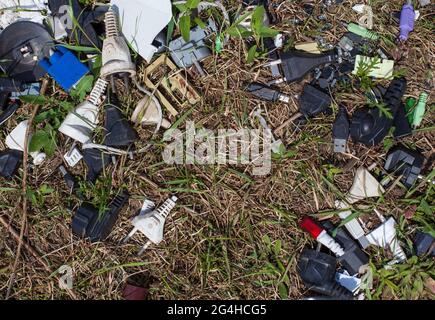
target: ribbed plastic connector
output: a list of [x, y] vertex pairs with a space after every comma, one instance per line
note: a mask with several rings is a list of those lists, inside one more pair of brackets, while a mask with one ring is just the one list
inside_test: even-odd
[[100, 78], [97, 81], [89, 96], [88, 101], [92, 103], [93, 105], [98, 106], [100, 101], [101, 101], [102, 96], [105, 92], [108, 84], [108, 82]]
[[117, 16], [115, 12], [112, 8], [110, 8], [105, 15], [105, 24], [106, 36], [107, 38], [112, 37], [118, 37], [119, 35], [119, 29]]
[[165, 219], [173, 208], [174, 208], [178, 199], [176, 196], [172, 196], [171, 198], [166, 200], [157, 210], [157, 214], [161, 216]]

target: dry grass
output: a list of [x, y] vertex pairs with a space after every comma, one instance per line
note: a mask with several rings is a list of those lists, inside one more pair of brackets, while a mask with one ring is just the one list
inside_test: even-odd
[[[92, 244], [72, 236], [70, 228], [72, 213], [68, 208], [76, 209], [79, 200], [67, 192], [67, 187], [56, 170], [69, 146], [61, 136], [57, 154], [42, 166], [31, 170], [27, 185], [35, 191], [44, 183], [55, 190], [44, 197], [44, 202], [29, 209], [26, 238], [54, 270], [66, 264], [74, 268], [74, 290], [79, 299], [120, 299], [124, 281], [133, 274], [144, 273], [152, 299], [278, 299], [284, 296], [282, 287], [287, 288], [289, 299], [299, 299], [307, 293], [295, 270], [298, 254], [310, 240], [296, 225], [301, 216], [331, 209], [337, 192], [324, 182], [332, 167], [341, 168], [355, 158], [354, 167], [375, 162], [383, 166], [385, 151], [383, 145], [370, 149], [351, 143], [352, 156], [334, 156], [331, 149], [331, 124], [334, 116], [323, 116], [311, 121], [301, 132], [285, 128], [280, 136], [295, 156], [274, 162], [271, 175], [264, 177], [250, 176], [249, 168], [242, 166], [170, 166], [162, 163], [161, 154], [163, 145], [159, 144], [133, 161], [122, 158], [116, 167], [106, 173], [113, 191], [125, 186], [132, 196], [108, 239], [104, 243]], [[232, 128], [237, 129], [249, 125], [248, 116], [250, 111], [260, 103], [267, 112], [271, 126], [277, 128], [293, 115], [296, 105], [272, 104], [252, 99], [243, 92], [244, 86], [255, 78], [266, 80], [267, 74], [258, 73], [260, 61], [251, 66], [246, 64], [246, 50], [243, 40], [232, 39], [221, 54], [203, 62], [206, 78], [190, 72], [188, 77], [204, 98], [189, 118], [207, 129]], [[167, 221], [164, 241], [158, 246], [153, 246], [140, 258], [135, 255], [143, 240], [138, 235], [125, 246], [116, 245], [130, 231], [129, 219], [136, 214], [145, 195], [159, 203], [172, 193], [176, 193], [180, 198], [179, 204]], [[409, 55], [398, 64], [407, 70], [409, 85], [407, 96], [418, 97], [434, 65], [433, 15], [425, 9], [408, 43]], [[23, 250], [12, 292], [12, 299], [60, 299], [69, 297], [27, 251]], [[306, 17], [297, 1], [276, 1], [282, 4], [277, 14], [281, 22], [275, 26], [298, 42], [312, 39], [310, 35], [316, 24], [310, 19], [302, 26], [291, 26], [290, 19]], [[14, 180], [0, 179], [0, 212], [17, 226], [21, 218], [21, 171]], [[404, 239], [420, 224], [409, 220], [404, 221], [403, 214], [410, 206], [402, 189], [397, 187], [387, 193], [380, 205], [382, 212], [393, 215], [401, 221]], [[0, 297], [5, 297], [17, 244], [4, 227], [0, 225]], [[376, 17], [376, 30], [392, 40], [399, 32], [391, 20], [391, 13], [400, 8], [402, 1], [371, 1]], [[422, 127], [430, 129], [417, 132], [403, 142], [420, 148], [428, 159], [433, 159], [434, 145], [433, 121], [434, 113], [432, 107]], [[339, 20], [358, 21], [349, 3], [326, 15], [333, 28], [321, 35], [329, 42], [336, 44], [345, 30], [339, 26]], [[365, 100], [361, 92], [354, 90], [335, 95], [337, 103], [345, 104], [350, 112], [363, 105]], [[0, 149], [4, 149], [4, 137], [19, 121], [31, 115], [32, 107], [27, 105], [11, 120], [0, 135]], [[352, 167], [329, 178], [342, 192], [346, 191], [353, 179]], [[300, 94], [301, 84], [282, 85], [282, 90], [293, 96]], [[130, 92], [123, 100], [130, 111], [141, 95]], [[428, 188], [423, 183], [411, 198], [418, 204]], [[49, 91], [53, 97], [64, 100], [68, 97], [55, 91]], [[238, 1], [226, 1], [228, 8], [236, 8]], [[434, 297], [425, 289], [419, 298]], [[82, 166], [73, 171], [83, 176], [85, 172]], [[389, 299], [401, 298], [395, 294], [382, 296]], [[428, 161], [427, 170], [432, 170], [432, 161]], [[384, 49], [391, 53], [393, 48], [383, 45]], [[434, 201], [432, 191], [427, 200]], [[347, 1], [353, 4], [361, 1]]]

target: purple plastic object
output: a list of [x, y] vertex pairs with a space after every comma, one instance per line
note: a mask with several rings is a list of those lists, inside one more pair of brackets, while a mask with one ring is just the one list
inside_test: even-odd
[[415, 12], [412, 3], [412, 1], [408, 1], [403, 7], [401, 12], [400, 23], [400, 33], [399, 40], [402, 41], [406, 41], [408, 38], [410, 32], [414, 30], [415, 20]]

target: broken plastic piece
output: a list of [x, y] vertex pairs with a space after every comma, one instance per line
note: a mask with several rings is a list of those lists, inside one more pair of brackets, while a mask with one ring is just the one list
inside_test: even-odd
[[172, 125], [168, 120], [163, 118], [162, 112], [160, 104], [157, 99], [153, 96], [148, 96], [140, 100], [137, 105], [131, 117], [131, 121], [137, 124], [141, 124], [146, 126], [149, 125], [155, 125], [157, 129], [161, 126], [166, 129], [167, 129]]
[[152, 44], [157, 35], [170, 21], [172, 17], [172, 4], [170, 0], [161, 0], [157, 1], [153, 0], [111, 0], [111, 4], [113, 8], [117, 13], [121, 21], [122, 33], [135, 51], [150, 64], [153, 56], [158, 49]]
[[175, 206], [178, 199], [176, 196], [172, 196], [171, 198], [166, 200], [159, 208], [155, 209], [154, 203], [146, 199], [139, 215], [134, 218], [131, 222], [134, 227], [132, 231], [123, 239], [123, 243], [127, 242], [138, 230], [145, 235], [149, 240], [139, 251], [138, 255], [141, 255], [152, 243], [158, 245], [163, 239], [163, 233], [164, 229], [165, 221], [167, 217], [170, 212]]
[[395, 228], [396, 222], [392, 216], [388, 220], [384, 220], [382, 224], [373, 231], [365, 236], [370, 244], [384, 248], [389, 247], [393, 254], [395, 258], [395, 260], [388, 264], [398, 263], [396, 262], [402, 262], [406, 260], [406, 255], [399, 243], [396, 237], [396, 232]]
[[40, 66], [44, 68], [55, 80], [65, 91], [70, 91], [75, 85], [79, 83], [82, 78], [88, 73], [89, 73], [89, 69], [69, 50], [63, 46], [58, 45], [54, 52], [49, 59], [44, 59], [40, 61]]
[[123, 297], [125, 300], [134, 301], [141, 301], [145, 300], [145, 299], [148, 294], [148, 289], [146, 288], [137, 286], [127, 283], [123, 290]]
[[50, 56], [50, 51], [54, 46], [53, 40], [48, 31], [40, 24], [28, 21], [18, 21], [5, 28], [0, 34], [0, 68], [4, 70], [7, 75], [13, 79], [25, 82], [35, 82], [45, 75], [46, 71], [38, 64], [39, 60]]
[[89, 238], [91, 242], [97, 242], [106, 239], [112, 230], [115, 223], [122, 208], [128, 202], [129, 194], [125, 191], [124, 191], [114, 198], [105, 212], [100, 213], [97, 208], [88, 203], [83, 204], [77, 211], [72, 220], [72, 229], [73, 233], [81, 237]]
[[306, 42], [304, 43], [299, 43], [295, 45], [295, 49], [297, 50], [306, 52], [314, 54], [321, 54], [321, 52], [319, 49], [317, 42]]
[[[24, 151], [24, 147], [28, 125], [28, 120], [20, 122], [17, 126], [6, 138], [6, 144], [9, 148], [13, 150]], [[29, 154], [33, 159], [33, 164], [37, 166], [42, 164], [46, 158], [46, 154], [41, 152], [29, 152]], [[32, 136], [33, 135], [29, 135], [28, 142], [29, 146]]]
[[281, 101], [285, 103], [289, 103], [290, 99], [290, 97], [272, 88], [267, 86], [260, 83], [255, 82], [250, 84], [247, 88], [247, 92], [251, 93], [252, 94], [256, 97], [264, 100], [274, 102]]
[[333, 257], [324, 253], [308, 249], [304, 249], [299, 259], [297, 269], [300, 276], [309, 289], [316, 292], [339, 299], [353, 299], [352, 293], [335, 281], [336, 259]]
[[[381, 184], [375, 179], [367, 169], [363, 167], [359, 167], [356, 172], [353, 184], [349, 191], [345, 197], [345, 200], [337, 200], [334, 206], [338, 209], [346, 209], [350, 207], [350, 205], [367, 198], [380, 197], [385, 191]], [[369, 245], [365, 237], [365, 233], [357, 219], [354, 218], [346, 223], [345, 227], [354, 239], [358, 240], [358, 241], [364, 249]], [[347, 219], [352, 213], [351, 209], [346, 211], [340, 211], [339, 215], [342, 220]]]
[[22, 162], [23, 154], [23, 152], [16, 150], [8, 150], [0, 152], [0, 176], [5, 177], [3, 178], [11, 179], [17, 170], [19, 166]]
[[102, 79], [98, 79], [88, 99], [80, 104], [75, 110], [69, 113], [61, 125], [59, 131], [75, 140], [84, 144], [85, 143], [91, 140], [93, 130], [95, 129], [98, 123], [98, 117], [99, 105], [108, 83]]
[[138, 139], [138, 136], [135, 130], [125, 118], [118, 108], [119, 103], [117, 98], [115, 94], [112, 94], [110, 98], [110, 102], [105, 105], [105, 124], [104, 126], [105, 130], [104, 145], [111, 147], [128, 147]]
[[299, 110], [306, 118], [311, 118], [321, 113], [326, 111], [330, 108], [331, 104], [331, 97], [324, 92], [311, 85], [307, 84], [304, 88], [299, 99], [299, 103], [300, 107]]
[[[178, 112], [176, 108], [183, 108], [187, 105], [194, 105], [202, 99], [198, 93], [188, 81], [179, 71], [175, 64], [165, 55], [162, 55], [149, 66], [145, 70], [146, 75], [145, 82], [146, 86], [157, 96], [163, 106], [170, 112], [172, 116], [177, 116]], [[163, 76], [158, 72], [162, 70], [166, 70]], [[155, 98], [154, 104], [160, 104]], [[150, 106], [150, 108], [154, 108], [157, 106]], [[150, 97], [146, 97], [148, 102]]]
[[363, 4], [358, 4], [352, 7], [352, 9], [363, 16], [358, 21], [360, 26], [369, 30], [373, 29], [373, 11], [371, 6]]
[[435, 240], [430, 234], [417, 231], [415, 235], [413, 240], [414, 246], [415, 251], [417, 256], [421, 256], [428, 255], [435, 256]]
[[356, 276], [351, 276], [345, 272], [341, 273], [342, 272], [337, 272], [335, 276], [335, 280], [342, 286], [351, 292], [355, 295], [358, 291], [360, 288], [361, 283], [361, 279]]
[[391, 172], [397, 175], [402, 175], [401, 181], [407, 188], [411, 188], [415, 183], [417, 181], [422, 170], [425, 158], [420, 152], [411, 150], [403, 146], [397, 146], [390, 150], [387, 156], [386, 162], [384, 167], [387, 172]]
[[328, 221], [323, 221], [322, 225], [329, 233], [334, 235], [334, 239], [344, 248], [345, 254], [339, 257], [338, 260], [349, 273], [352, 276], [363, 272], [364, 267], [368, 265], [369, 261], [369, 257], [361, 250], [359, 246], [346, 231], [341, 228], [336, 228], [332, 223]]
[[412, 0], [407, 0], [407, 3], [403, 6], [400, 17], [400, 33], [399, 40], [401, 41], [405, 41], [408, 39], [410, 32], [414, 30], [414, 28], [416, 17], [412, 2]]
[[120, 35], [118, 23], [118, 17], [112, 8], [105, 14], [106, 36], [103, 43], [102, 57], [101, 78], [106, 79], [112, 75], [128, 75], [133, 78], [136, 74], [136, 65], [132, 62], [129, 48], [126, 41], [122, 35]]
[[350, 129], [351, 135], [354, 141], [362, 143], [368, 146], [374, 146], [380, 143], [388, 133], [393, 124], [397, 112], [401, 104], [401, 100], [405, 92], [407, 83], [405, 78], [397, 78], [392, 81], [385, 95], [383, 100], [390, 114], [390, 116], [385, 115], [379, 108], [373, 108], [365, 107], [357, 110], [354, 113]]
[[169, 43], [169, 48], [171, 56], [177, 66], [181, 68], [190, 68], [193, 64], [202, 75], [206, 75], [200, 66], [199, 62], [212, 55], [211, 51], [206, 45], [205, 41], [212, 33], [217, 32], [217, 27], [215, 23], [212, 19], [208, 19], [206, 28], [202, 29], [199, 25], [190, 31], [190, 39], [188, 43], [181, 37], [174, 40]]
[[[49, 0], [48, 4], [51, 11], [51, 16], [49, 17], [49, 21], [56, 39], [61, 39], [66, 35], [70, 40], [77, 41], [78, 45], [89, 47], [95, 47], [101, 50], [102, 42], [99, 37], [94, 26], [101, 22], [101, 18], [107, 10], [107, 7], [103, 6], [98, 7], [93, 10], [84, 10], [79, 4], [78, 0]], [[72, 15], [78, 25], [72, 21], [72, 17], [69, 16]], [[66, 24], [65, 21], [66, 19], [69, 19]]]
[[90, 182], [95, 182], [99, 176], [106, 166], [108, 166], [111, 162], [110, 156], [97, 149], [83, 149], [83, 157], [88, 170], [87, 177], [86, 175], [86, 180]]
[[[392, 78], [393, 74], [394, 66], [394, 60], [380, 60], [382, 61], [369, 70], [368, 76], [373, 77], [379, 79], [387, 79]], [[356, 75], [359, 69], [362, 64], [369, 65], [373, 65], [374, 58], [367, 57], [365, 56], [357, 55], [355, 62], [355, 67], [352, 74]]]
[[340, 107], [336, 118], [333, 124], [333, 130], [332, 128], [333, 133], [334, 145], [334, 152], [339, 153], [344, 153], [346, 150], [347, 141], [349, 136], [349, 132], [350, 124], [348, 115], [345, 107]]

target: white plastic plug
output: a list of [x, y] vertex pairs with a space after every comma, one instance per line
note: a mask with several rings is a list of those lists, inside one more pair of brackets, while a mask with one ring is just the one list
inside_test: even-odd
[[387, 221], [376, 209], [375, 211], [383, 223], [380, 226], [367, 235], [366, 238], [370, 244], [384, 248], [389, 247], [393, 254], [395, 258], [390, 264], [398, 263], [406, 260], [406, 255], [404, 251], [401, 247], [397, 239], [396, 235], [396, 231], [395, 227], [396, 223], [395, 219], [391, 216]]
[[[25, 139], [28, 126], [28, 120], [20, 122], [17, 126], [6, 138], [6, 144], [10, 149], [15, 150], [24, 151]], [[41, 152], [29, 152], [29, 154], [33, 159], [33, 165], [41, 165], [46, 158], [46, 154]], [[31, 139], [33, 135], [29, 135], [28, 144], [30, 144]]]
[[141, 255], [152, 243], [158, 245], [163, 239], [163, 233], [164, 229], [165, 221], [167, 217], [170, 212], [175, 206], [178, 199], [176, 196], [172, 196], [171, 198], [166, 200], [157, 210], [153, 210], [155, 206], [153, 202], [146, 199], [141, 210], [140, 214], [134, 218], [131, 222], [134, 227], [132, 231], [124, 238], [123, 243], [127, 242], [138, 230], [145, 235], [149, 240], [140, 250], [137, 255]]
[[[336, 209], [346, 209], [350, 207], [350, 205], [355, 203], [361, 200], [369, 198], [380, 197], [385, 191], [381, 184], [371, 174], [367, 168], [359, 167], [356, 172], [353, 184], [346, 196], [344, 201], [337, 200], [335, 203]], [[344, 225], [354, 239], [359, 241], [363, 248], [366, 248], [369, 244], [365, 237], [365, 232], [357, 219], [352, 219]], [[339, 213], [340, 218], [344, 220], [352, 214], [352, 210], [346, 210]]]
[[103, 42], [101, 77], [105, 79], [114, 74], [128, 74], [133, 78], [136, 74], [136, 65], [132, 62], [129, 48], [125, 39], [119, 34], [118, 17], [111, 7], [105, 15], [106, 38]]
[[92, 137], [92, 133], [98, 124], [98, 119], [99, 107], [104, 93], [108, 84], [104, 79], [98, 79], [88, 99], [80, 104], [75, 110], [69, 113], [61, 125], [59, 131], [77, 141], [84, 144], [90, 141]]

